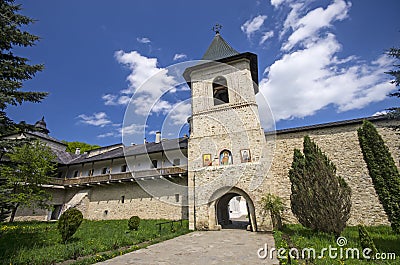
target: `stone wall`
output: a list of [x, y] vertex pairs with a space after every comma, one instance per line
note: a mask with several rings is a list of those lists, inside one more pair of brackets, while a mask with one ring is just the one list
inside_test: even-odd
[[[188, 219], [187, 194], [187, 176], [166, 181], [154, 180], [146, 180], [142, 187], [135, 182], [126, 182], [98, 185], [93, 185], [82, 188], [48, 188], [53, 197], [51, 205], [66, 205], [79, 191], [89, 191], [78, 204], [74, 206], [82, 212], [85, 219], [97, 220], [110, 219], [127, 219], [134, 215], [136, 215], [143, 219], [168, 219], [173, 220]], [[20, 221], [30, 220], [45, 221], [50, 220], [51, 210], [26, 208], [22, 207], [18, 209], [15, 220]], [[143, 188], [147, 190], [153, 192], [154, 196], [148, 194]]]
[[[388, 224], [387, 217], [378, 198], [369, 175], [367, 167], [362, 154], [357, 135], [357, 130], [361, 125], [361, 123], [329, 127], [301, 130], [294, 130], [277, 134], [275, 142], [276, 146], [273, 163], [265, 181], [260, 188], [263, 194], [270, 192], [282, 197], [284, 199], [287, 209], [284, 215], [285, 219], [291, 222], [298, 222], [290, 210], [290, 203], [291, 185], [288, 174], [293, 158], [293, 152], [294, 148], [302, 149], [303, 137], [308, 134], [337, 167], [337, 174], [343, 177], [352, 189], [352, 201], [351, 216], [348, 222], [349, 225], [354, 225], [362, 223], [369, 225], [373, 225]], [[389, 148], [398, 168], [399, 166], [399, 136], [392, 129], [388, 128], [390, 121], [375, 121], [374, 123]], [[272, 136], [267, 137], [267, 142], [273, 141]]]
[[[351, 215], [347, 225], [365, 224], [370, 225], [388, 225], [388, 219], [377, 196], [359, 145], [357, 134], [357, 130], [361, 125], [361, 121], [358, 122], [345, 122], [340, 124], [312, 126], [298, 129], [283, 130], [275, 134], [267, 134], [266, 139], [267, 152], [273, 157], [272, 164], [268, 165], [269, 161], [265, 160], [261, 164], [257, 162], [227, 166], [216, 166], [195, 170], [189, 166], [189, 198], [195, 200], [195, 208], [192, 204], [190, 220], [191, 228], [204, 229], [218, 229], [215, 218], [215, 204], [219, 198], [213, 198], [212, 194], [222, 187], [232, 187], [248, 196], [254, 206], [258, 230], [272, 230], [270, 216], [262, 211], [261, 198], [269, 193], [275, 194], [283, 198], [286, 208], [283, 216], [286, 222], [293, 223], [298, 222], [290, 210], [291, 185], [288, 174], [293, 158], [294, 148], [302, 149], [304, 135], [309, 135], [336, 166], [338, 175], [342, 176], [352, 189], [352, 202]], [[389, 149], [398, 167], [400, 168], [400, 136], [389, 127], [394, 121], [382, 120], [375, 120], [374, 123]], [[250, 184], [254, 177], [261, 173], [262, 183], [255, 189]], [[200, 199], [206, 199], [210, 200], [207, 204]]]
[[[143, 219], [168, 219], [172, 220], [187, 219], [187, 208], [185, 205], [187, 202], [187, 194], [183, 194], [176, 190], [170, 188], [170, 192], [159, 193], [154, 196], [149, 194], [139, 186], [136, 182], [118, 183], [109, 185], [95, 186], [91, 188], [86, 202], [82, 204], [88, 203], [86, 212], [83, 216], [87, 219], [97, 220], [106, 219], [129, 219], [131, 216], [136, 215]], [[156, 180], [146, 180], [154, 187], [156, 184], [161, 190], [164, 184], [160, 183]], [[180, 185], [186, 186], [187, 177], [180, 179]], [[176, 200], [179, 195], [179, 201]]]
[[[32, 220], [41, 221], [45, 221], [50, 220], [50, 218], [51, 210], [47, 209], [34, 208], [28, 207], [19, 207], [16, 212], [15, 221], [28, 221]], [[48, 192], [50, 192], [52, 196], [52, 200], [50, 204], [55, 205], [63, 204], [65, 200], [66, 192], [66, 190], [62, 188], [50, 188], [49, 187]]]

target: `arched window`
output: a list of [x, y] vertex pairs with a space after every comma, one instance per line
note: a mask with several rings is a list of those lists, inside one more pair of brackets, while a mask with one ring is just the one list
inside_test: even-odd
[[229, 103], [229, 97], [228, 93], [227, 82], [225, 78], [221, 76], [219, 76], [215, 78], [213, 82], [213, 91], [214, 105], [218, 105], [222, 104]]
[[220, 154], [219, 158], [220, 164], [221, 165], [231, 165], [233, 163], [232, 160], [232, 155], [230, 151], [225, 149], [226, 150], [221, 151]]

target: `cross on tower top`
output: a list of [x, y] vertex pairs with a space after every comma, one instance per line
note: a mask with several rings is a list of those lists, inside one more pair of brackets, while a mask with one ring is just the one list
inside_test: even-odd
[[217, 34], [219, 34], [222, 27], [223, 26], [217, 23], [215, 26], [213, 26], [212, 30]]

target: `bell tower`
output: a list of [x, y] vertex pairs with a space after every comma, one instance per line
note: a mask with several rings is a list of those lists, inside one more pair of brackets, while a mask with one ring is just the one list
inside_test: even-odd
[[246, 199], [249, 219], [249, 229], [257, 231], [256, 202], [258, 198], [255, 192], [263, 176], [263, 160], [266, 156], [266, 139], [261, 125], [255, 96], [258, 92], [258, 79], [257, 56], [251, 52], [240, 53], [231, 47], [220, 35], [220, 27], [214, 27], [215, 36], [199, 63], [185, 70], [184, 76], [191, 89], [192, 101], [192, 115], [189, 119], [191, 130], [188, 146], [188, 162], [189, 210], [189, 221], [191, 229], [208, 229], [212, 230], [224, 228], [229, 220], [228, 204], [230, 199], [236, 196], [241, 196]]

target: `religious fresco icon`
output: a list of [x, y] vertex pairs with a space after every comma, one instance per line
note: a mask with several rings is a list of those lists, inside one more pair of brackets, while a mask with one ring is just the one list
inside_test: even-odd
[[203, 166], [210, 166], [212, 165], [211, 154], [203, 154]]
[[243, 149], [240, 151], [241, 157], [241, 161], [242, 163], [251, 162], [251, 158], [250, 151], [249, 149]]
[[228, 150], [223, 150], [222, 152], [221, 150], [219, 161], [220, 161], [220, 165], [228, 165], [232, 164], [232, 155], [230, 151]]

